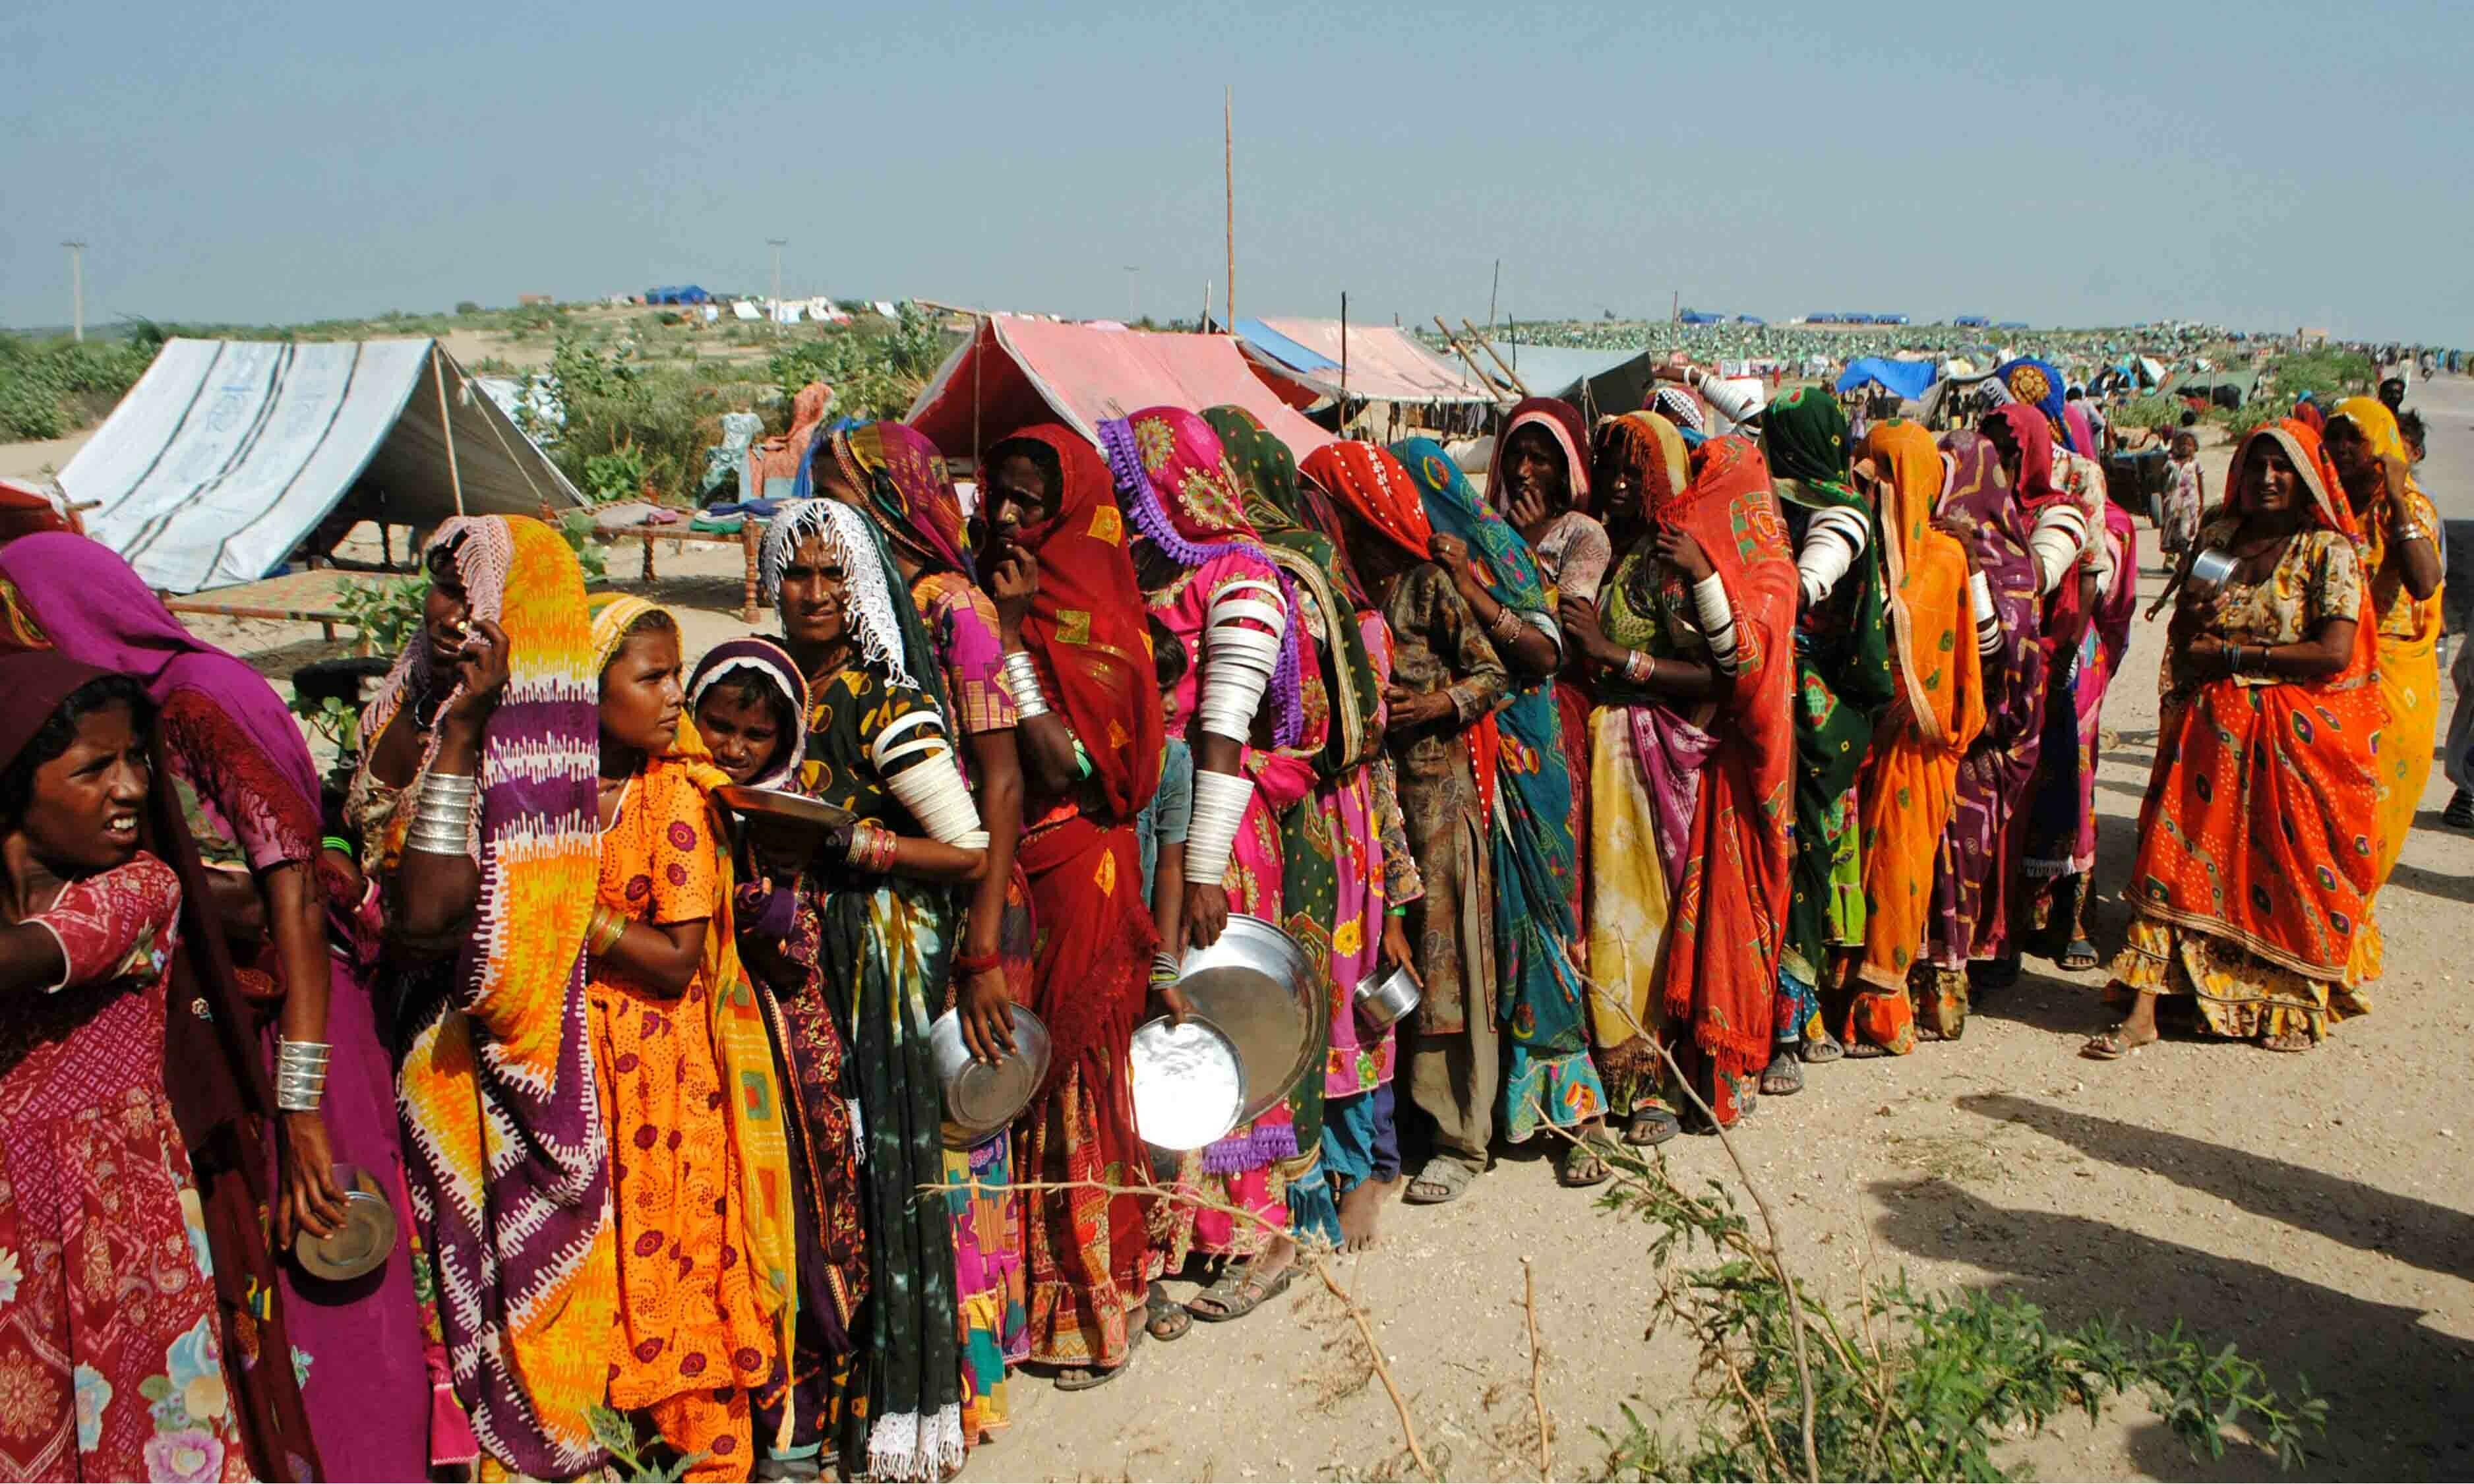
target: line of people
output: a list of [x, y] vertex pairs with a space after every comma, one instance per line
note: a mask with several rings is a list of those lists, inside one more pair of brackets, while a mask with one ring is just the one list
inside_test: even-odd
[[[558, 533], [516, 517], [456, 519], [432, 536], [424, 620], [362, 718], [349, 788], [323, 788], [298, 725], [254, 669], [188, 635], [115, 555], [75, 534], [30, 535], [0, 548], [0, 977], [19, 1000], [0, 1058], [0, 1451], [10, 1472], [83, 1477], [575, 1477], [611, 1461], [612, 1415], [697, 1477], [945, 1477], [1007, 1423], [1015, 1373], [1083, 1390], [1123, 1375], [1138, 1346], [1250, 1314], [1295, 1279], [1299, 1244], [1369, 1245], [1389, 1204], [1458, 1200], [1504, 1144], [1552, 1137], [1565, 1186], [1608, 1180], [1611, 1140], [1648, 1146], [1800, 1090], [1807, 1066], [1953, 1038], [2031, 952], [2088, 968], [2100, 705], [2128, 645], [2138, 551], [2052, 367], [2015, 363], [1980, 429], [1849, 424], [1823, 390], [1747, 406], [1696, 371], [1668, 369], [1648, 408], [1589, 426], [1563, 402], [1532, 399], [1509, 415], [1482, 495], [1438, 443], [1331, 442], [1300, 459], [1240, 409], [1150, 408], [1081, 433], [1034, 426], [986, 448], [968, 516], [938, 450], [899, 423], [818, 426], [762, 557], [779, 629], [687, 655], [677, 616], [639, 596], [591, 594]], [[2436, 693], [2437, 525], [2369, 401], [2252, 434], [2177, 569], [2163, 728], [2112, 985], [2128, 1013], [2087, 1053], [2127, 1055], [2186, 999], [2206, 1030], [2298, 1050], [2361, 1005], [2380, 961], [2373, 904], [2427, 772]], [[1180, 1014], [1179, 951], [1214, 941], [1234, 912], [1278, 924], [1301, 946], [1331, 1013], [1288, 1098], [1202, 1150], [1166, 1157], [1135, 1127], [1128, 1043], [1146, 1013]], [[1051, 1069], [1010, 1130], [949, 1150], [929, 1029], [949, 1009], [977, 1058], [1014, 1053], [1014, 1005], [1049, 1028]], [[1421, 985], [1412, 1019], [1376, 1033], [1351, 1008], [1359, 982], [1395, 967]], [[847, 824], [731, 814], [725, 784], [801, 793]], [[379, 1220], [392, 1234], [338, 1281], [304, 1255]], [[1758, 435], [1702, 436], [1704, 400]]]

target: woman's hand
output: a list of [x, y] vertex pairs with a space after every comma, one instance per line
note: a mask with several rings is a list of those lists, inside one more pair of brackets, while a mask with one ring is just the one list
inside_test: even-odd
[[1189, 881], [1185, 886], [1183, 917], [1187, 943], [1196, 948], [1207, 947], [1216, 941], [1225, 930], [1229, 914], [1227, 893], [1223, 886]]
[[1546, 521], [1548, 513], [1544, 499], [1523, 488], [1512, 494], [1507, 504], [1506, 519], [1515, 528], [1525, 532]]
[[1169, 1017], [1174, 1026], [1182, 1026], [1191, 1014], [1191, 1007], [1175, 981], [1167, 982], [1154, 982], [1152, 987], [1161, 1011]]
[[1405, 931], [1404, 919], [1386, 914], [1381, 940], [1383, 959], [1395, 968], [1406, 971], [1423, 991], [1423, 981], [1417, 968], [1413, 951]]
[[476, 620], [456, 663], [458, 692], [447, 709], [440, 724], [476, 734], [495, 709], [511, 674], [510, 645], [502, 628], [491, 620]]
[[1431, 537], [1429, 548], [1430, 557], [1446, 572], [1466, 601], [1469, 600], [1471, 594], [1482, 590], [1476, 582], [1470, 570], [1468, 549], [1466, 543], [1457, 537], [1439, 533]]
[[1449, 694], [1443, 692], [1410, 693], [1395, 685], [1386, 692], [1391, 726], [1395, 729], [1421, 726], [1457, 713]]
[[1618, 663], [1614, 648], [1605, 637], [1594, 603], [1574, 596], [1563, 598], [1559, 606], [1559, 622], [1567, 645], [1576, 647], [1583, 656], [1601, 665]]
[[2215, 671], [2230, 676], [2233, 672], [2233, 661], [2238, 650], [2214, 633], [2201, 633], [2193, 638], [2184, 650], [2185, 657], [2195, 669], [2203, 674]]
[[964, 1040], [975, 1059], [992, 1066], [1016, 1052], [1010, 1013], [1011, 998], [1002, 967], [994, 967], [964, 975], [957, 991], [957, 1009]]
[[1653, 366], [1653, 376], [1656, 380], [1687, 385], [1691, 366], [1662, 362]]
[[1036, 554], [1009, 540], [1005, 542], [1002, 554], [989, 572], [989, 596], [997, 612], [1002, 641], [1009, 647], [1019, 644], [1022, 624], [1029, 613], [1039, 587], [1039, 566]]
[[322, 1116], [315, 1111], [286, 1112], [280, 1117], [284, 1174], [275, 1209], [277, 1242], [287, 1249], [301, 1230], [321, 1238], [333, 1234], [346, 1217], [346, 1194], [333, 1179], [333, 1153]]
[[1661, 559], [1696, 583], [1714, 574], [1714, 567], [1696, 537], [1675, 526], [1661, 525], [1655, 538], [1657, 550]]

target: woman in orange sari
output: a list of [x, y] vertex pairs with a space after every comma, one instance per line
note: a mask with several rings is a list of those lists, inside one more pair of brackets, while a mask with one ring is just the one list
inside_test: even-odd
[[2198, 547], [2229, 551], [2238, 565], [2215, 587], [2184, 586], [2169, 634], [2158, 755], [2140, 818], [2140, 850], [2125, 897], [2135, 910], [2126, 943], [2114, 964], [2108, 998], [2129, 1006], [2122, 1024], [2087, 1042], [2083, 1055], [2114, 1060], [2156, 1039], [2158, 998], [2188, 996], [2206, 1034], [2255, 1038], [2268, 1050], [2306, 1051], [2334, 1020], [2365, 1010], [2353, 966], [2381, 852], [2374, 757], [2387, 714], [2374, 674], [2375, 645], [2354, 518], [2317, 434], [2290, 418], [2253, 431], [2236, 452], [2224, 510], [2201, 528]]
[[1925, 971], [1921, 955], [1939, 861], [1950, 845], [1944, 837], [1955, 803], [1958, 767], [1985, 719], [1984, 694], [1969, 595], [1970, 558], [1958, 539], [1933, 525], [1946, 468], [1932, 435], [1917, 423], [1894, 418], [1871, 427], [1860, 450], [1877, 484], [1895, 688], [1890, 705], [1878, 724], [1859, 791], [1865, 908], [1865, 945], [1842, 1038], [1851, 1057], [1907, 1054], [1915, 1046], [1915, 997], [1908, 992], [1910, 974]]
[[[2389, 716], [2378, 747], [2380, 851], [2373, 890], [2385, 884], [2401, 855], [2430, 774], [2438, 733], [2440, 678], [2437, 653], [2443, 627], [2438, 513], [2411, 475], [2412, 464], [2394, 414], [2375, 398], [2360, 397], [2341, 401], [2328, 419], [2323, 441], [2363, 535], [2365, 562], [2365, 578], [2375, 634], [2378, 687]], [[2385, 956], [2376, 914], [2359, 937], [2359, 976], [2365, 983], [2379, 977]]]

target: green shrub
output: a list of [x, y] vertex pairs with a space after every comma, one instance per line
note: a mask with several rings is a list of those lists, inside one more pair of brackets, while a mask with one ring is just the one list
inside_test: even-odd
[[2292, 401], [2281, 398], [2256, 399], [2233, 409], [2216, 408], [2208, 415], [2225, 429], [2230, 438], [2239, 440], [2260, 426], [2291, 414]]
[[2133, 398], [2110, 411], [2109, 418], [2116, 426], [2165, 429], [2178, 426], [2186, 406], [2179, 399], [2155, 393]]
[[457, 302], [453, 312], [460, 317], [475, 315], [482, 312], [482, 306], [476, 302], [469, 300]]
[[0, 437], [12, 439], [54, 438], [65, 435], [105, 411], [142, 376], [159, 347], [162, 333], [156, 327], [146, 326], [155, 334], [77, 342], [64, 337], [43, 342], [0, 332]]
[[770, 377], [786, 400], [811, 381], [824, 381], [835, 389], [837, 414], [859, 418], [898, 418], [906, 412], [943, 359], [947, 349], [934, 320], [917, 306], [906, 304], [892, 324], [872, 318], [862, 326], [839, 327], [779, 351], [770, 358]]

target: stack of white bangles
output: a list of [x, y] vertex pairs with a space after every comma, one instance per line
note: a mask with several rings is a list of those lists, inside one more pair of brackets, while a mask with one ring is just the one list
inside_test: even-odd
[[[1203, 643], [1204, 668], [1198, 712], [1203, 730], [1242, 742], [1249, 737], [1252, 719], [1276, 668], [1288, 615], [1280, 591], [1266, 580], [1248, 578], [1229, 582], [1213, 595]], [[1248, 620], [1267, 626], [1263, 628], [1247, 627]]]
[[932, 710], [918, 710], [896, 719], [881, 731], [870, 751], [879, 776], [933, 839], [961, 849], [985, 849], [990, 840], [944, 733], [940, 718]]
[[1195, 775], [1192, 809], [1185, 848], [1185, 878], [1191, 884], [1217, 886], [1224, 884], [1236, 836], [1255, 788], [1250, 778], [1200, 769]]
[[1710, 662], [1732, 676], [1735, 671], [1735, 606], [1727, 601], [1727, 583], [1714, 572], [1692, 585], [1692, 605], [1701, 614], [1701, 637], [1710, 642]]

